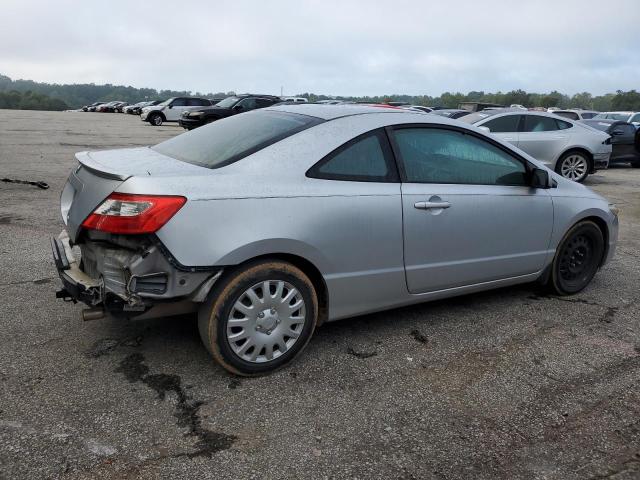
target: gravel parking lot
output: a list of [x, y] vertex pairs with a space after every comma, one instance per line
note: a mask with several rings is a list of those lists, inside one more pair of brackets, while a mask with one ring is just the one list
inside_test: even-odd
[[215, 365], [201, 344], [194, 317], [142, 321], [105, 320], [83, 323], [79, 315], [81, 308], [53, 298], [59, 284], [50, 252], [49, 238], [62, 230], [57, 198], [79, 150], [149, 145], [182, 132], [178, 126], [151, 127], [134, 116], [119, 114], [39, 112], [0, 110], [0, 176], [47, 181], [52, 187], [45, 191], [29, 186], [0, 183], [0, 317], [0, 478], [209, 478], [213, 479], [276, 478], [448, 478], [640, 479], [640, 169], [617, 167], [589, 177], [587, 184], [620, 206], [620, 239], [616, 257], [580, 295], [569, 297], [546, 296], [534, 286], [510, 288], [370, 315], [322, 326], [295, 365], [264, 378], [244, 379], [231, 376]]

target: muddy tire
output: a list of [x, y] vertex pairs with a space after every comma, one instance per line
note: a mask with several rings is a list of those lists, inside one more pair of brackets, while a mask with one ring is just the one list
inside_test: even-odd
[[256, 376], [272, 372], [290, 363], [304, 348], [310, 339], [316, 327], [318, 315], [318, 301], [314, 286], [305, 273], [293, 265], [282, 261], [268, 260], [248, 264], [223, 276], [211, 292], [207, 301], [201, 308], [198, 315], [198, 325], [201, 338], [205, 346], [220, 365], [231, 373], [246, 376]]
[[590, 221], [583, 221], [576, 224], [567, 232], [556, 251], [548, 281], [547, 286], [552, 292], [558, 295], [569, 295], [577, 293], [586, 287], [592, 280], [602, 261], [605, 249], [604, 238], [601, 230], [596, 224]]

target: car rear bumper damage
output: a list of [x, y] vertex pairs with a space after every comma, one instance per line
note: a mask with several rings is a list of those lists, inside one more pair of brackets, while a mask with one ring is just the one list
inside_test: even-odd
[[66, 301], [81, 302], [90, 307], [94, 312], [101, 311], [117, 316], [148, 318], [195, 311], [200, 303], [204, 302], [211, 288], [222, 273], [222, 269], [197, 268], [181, 266], [166, 253], [161, 245], [148, 238], [126, 238], [114, 236], [105, 236], [86, 240], [79, 246], [80, 254], [79, 259], [65, 230], [58, 237], [51, 239], [52, 254], [63, 288], [55, 294]]

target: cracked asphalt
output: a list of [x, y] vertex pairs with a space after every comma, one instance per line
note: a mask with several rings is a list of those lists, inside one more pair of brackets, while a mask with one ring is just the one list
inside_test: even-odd
[[0, 183], [0, 479], [190, 478], [231, 479], [333, 478], [474, 479], [639, 479], [640, 467], [640, 169], [618, 167], [590, 176], [587, 184], [620, 206], [620, 240], [615, 260], [598, 273], [590, 287], [576, 296], [560, 298], [546, 295], [531, 284], [339, 321], [320, 328], [296, 364], [264, 378], [242, 379], [228, 375], [211, 360], [199, 340], [194, 317], [142, 321], [106, 320], [82, 323], [78, 306], [53, 298], [58, 285], [48, 240], [62, 229], [57, 199], [78, 151], [152, 144], [181, 132], [177, 126], [151, 127], [133, 116], [118, 114], [38, 112], [0, 110], [0, 177], [47, 181], [52, 187], [45, 191], [31, 186]]

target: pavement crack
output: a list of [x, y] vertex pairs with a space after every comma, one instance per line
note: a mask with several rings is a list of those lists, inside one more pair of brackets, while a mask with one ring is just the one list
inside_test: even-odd
[[144, 362], [144, 356], [140, 353], [134, 353], [124, 358], [115, 372], [122, 372], [130, 383], [142, 382], [157, 393], [159, 399], [164, 400], [168, 393], [174, 393], [177, 402], [175, 407], [174, 416], [177, 420], [177, 425], [188, 429], [187, 436], [196, 437], [195, 451], [173, 454], [172, 458], [183, 457], [193, 458], [198, 457], [210, 457], [216, 452], [229, 449], [238, 438], [234, 436], [209, 430], [202, 425], [199, 409], [205, 402], [192, 399], [185, 390], [178, 375], [161, 373], [151, 374], [149, 368]]
[[0, 283], [0, 287], [5, 286], [21, 285], [26, 284], [32, 283], [37, 285], [50, 283], [53, 279], [52, 277], [45, 277], [45, 278], [30, 280], [24, 280], [2, 283]]

